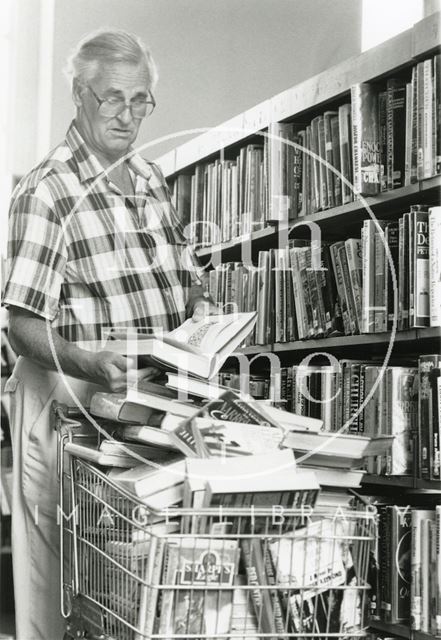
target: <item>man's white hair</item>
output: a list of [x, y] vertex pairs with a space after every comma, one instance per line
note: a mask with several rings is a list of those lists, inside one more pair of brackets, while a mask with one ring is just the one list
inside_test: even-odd
[[150, 83], [150, 89], [154, 89], [158, 76], [157, 68], [149, 50], [140, 38], [124, 30], [115, 28], [103, 28], [89, 34], [82, 38], [74, 50], [70, 54], [64, 71], [72, 86], [73, 80], [77, 79], [84, 82], [90, 81], [95, 75], [100, 65], [121, 62], [132, 64], [144, 64], [148, 72]]

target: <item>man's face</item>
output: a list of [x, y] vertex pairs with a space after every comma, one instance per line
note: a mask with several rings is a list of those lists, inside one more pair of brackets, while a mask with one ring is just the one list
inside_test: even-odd
[[148, 98], [148, 92], [150, 83], [148, 74], [144, 65], [134, 65], [120, 62], [106, 65], [100, 65], [94, 77], [86, 84], [81, 84], [74, 88], [74, 100], [78, 108], [76, 121], [85, 140], [89, 147], [99, 158], [113, 162], [124, 155], [135, 140], [142, 120], [132, 116], [130, 109], [126, 108], [118, 115], [110, 118], [102, 115], [99, 108], [99, 103], [93, 93], [101, 100], [111, 97], [121, 98], [128, 102], [135, 98]]

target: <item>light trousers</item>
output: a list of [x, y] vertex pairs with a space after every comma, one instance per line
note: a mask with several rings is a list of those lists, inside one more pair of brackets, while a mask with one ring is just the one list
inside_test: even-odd
[[4, 390], [11, 394], [11, 414], [10, 418], [13, 455], [12, 544], [17, 640], [62, 640], [64, 632], [64, 621], [60, 612], [60, 579], [59, 528], [57, 521], [57, 509], [59, 493], [57, 473], [57, 435], [50, 425], [51, 402], [55, 400], [74, 406], [73, 392], [85, 407], [89, 404], [91, 395], [98, 387], [67, 377], [63, 380], [60, 374], [45, 370], [27, 358], [20, 357]]

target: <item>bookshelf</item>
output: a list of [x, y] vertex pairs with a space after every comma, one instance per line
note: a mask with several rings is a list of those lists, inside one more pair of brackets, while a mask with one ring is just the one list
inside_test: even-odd
[[[171, 184], [180, 175], [191, 175], [198, 164], [234, 158], [245, 145], [262, 143], [264, 134], [272, 122], [303, 123], [330, 109], [351, 101], [350, 86], [361, 82], [384, 83], [387, 78], [408, 74], [412, 66], [441, 51], [441, 22], [439, 13], [426, 18], [407, 31], [373, 49], [363, 53], [269, 99], [171, 151], [157, 160]], [[403, 186], [297, 218], [288, 223], [267, 222], [266, 226], [212, 246], [196, 246], [196, 251], [202, 263], [209, 267], [214, 255], [221, 262], [239, 262], [243, 257], [243, 243], [247, 244], [247, 258], [256, 261], [259, 252], [280, 246], [280, 240], [307, 238], [309, 234], [306, 223], [316, 223], [327, 241], [343, 240], [360, 231], [364, 221], [369, 219], [368, 206], [376, 216], [387, 221], [394, 221], [413, 205], [438, 205], [441, 201], [441, 175], [434, 175]], [[342, 335], [248, 346], [240, 351], [249, 357], [273, 353], [284, 359], [295, 358], [298, 362], [307, 354], [326, 351], [343, 357], [385, 351], [391, 339], [391, 331], [354, 335]], [[365, 474], [361, 492], [406, 499], [415, 507], [439, 504], [441, 493], [441, 481], [414, 476], [381, 476]], [[441, 327], [424, 327], [397, 331], [394, 340], [394, 353], [421, 354], [441, 353]], [[393, 624], [372, 620], [371, 630], [412, 640], [428, 640], [434, 636], [424, 632], [411, 630], [408, 624]]]
[[[398, 212], [404, 210], [415, 202], [426, 203], [441, 201], [441, 176], [438, 175], [411, 185], [383, 193], [375, 197], [368, 197], [364, 199], [375, 215], [379, 215], [383, 218], [393, 218]], [[305, 222], [315, 222], [319, 224], [323, 232], [329, 236], [331, 228], [338, 224], [348, 234], [369, 216], [364, 203], [355, 201], [345, 205], [300, 218], [294, 221], [291, 226], [287, 227], [288, 237], [305, 237]], [[273, 225], [258, 230], [246, 236], [241, 236], [225, 243], [197, 249], [196, 253], [203, 263], [205, 258], [210, 257], [214, 254], [220, 254], [225, 261], [237, 259], [241, 245], [245, 241], [250, 242], [254, 251], [263, 247], [268, 248], [275, 246], [281, 232], [279, 225]], [[330, 235], [336, 237], [335, 231]]]
[[[349, 336], [340, 336], [297, 341], [286, 343], [275, 343], [268, 345], [255, 345], [243, 348], [242, 352], [249, 355], [253, 355], [260, 352], [272, 352], [276, 353], [305, 351], [307, 352], [322, 348], [331, 350], [358, 346], [362, 347], [368, 345], [387, 345], [391, 339], [390, 331], [378, 334], [364, 334]], [[434, 347], [438, 345], [441, 336], [439, 328], [434, 327], [429, 328], [415, 329], [397, 332], [395, 338], [395, 343], [402, 343], [408, 346], [415, 347], [415, 341], [429, 343]]]

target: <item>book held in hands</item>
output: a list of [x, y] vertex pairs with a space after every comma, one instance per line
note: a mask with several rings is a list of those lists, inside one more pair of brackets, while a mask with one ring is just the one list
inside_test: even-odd
[[209, 316], [196, 323], [190, 318], [174, 330], [161, 336], [153, 336], [133, 331], [133, 333], [112, 333], [105, 347], [110, 350], [124, 355], [141, 357], [151, 364], [156, 365], [168, 371], [185, 371], [196, 377], [209, 379], [214, 376], [231, 353], [242, 344], [247, 335], [251, 332], [256, 320], [256, 311], [247, 313], [223, 314]]

